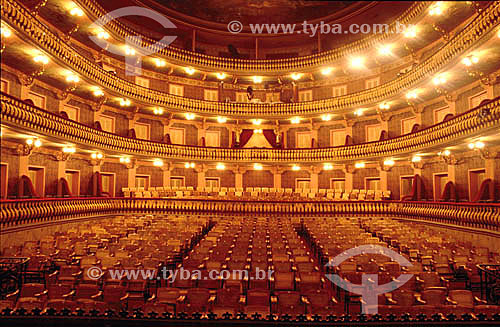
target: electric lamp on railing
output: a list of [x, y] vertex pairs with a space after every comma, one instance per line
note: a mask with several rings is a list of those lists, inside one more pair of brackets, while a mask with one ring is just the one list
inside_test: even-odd
[[194, 120], [196, 116], [194, 115], [196, 114], [190, 113], [186, 113], [185, 116], [187, 120]]
[[331, 67], [326, 67], [321, 69], [321, 74], [325, 76], [326, 76], [330, 75], [333, 71], [333, 68]]
[[382, 46], [378, 47], [378, 51], [379, 55], [386, 56], [388, 56], [392, 54], [392, 45], [388, 44], [384, 45], [380, 45]]
[[290, 120], [292, 124], [299, 124], [301, 120], [301, 118], [299, 117], [292, 117], [294, 118], [290, 118], [292, 119]]
[[97, 160], [95, 159], [99, 160], [103, 158], [103, 154], [98, 152], [96, 154], [95, 152], [91, 154], [91, 159]]
[[124, 49], [125, 55], [130, 56], [134, 56], [136, 54], [136, 50], [133, 48], [129, 46], [124, 46]]
[[356, 69], [363, 68], [365, 63], [365, 58], [363, 57], [355, 57], [351, 59], [350, 63], [351, 67]]
[[293, 171], [300, 171], [301, 169], [301, 167], [297, 165], [293, 165], [292, 168]]
[[164, 164], [162, 160], [160, 159], [156, 159], [153, 161], [153, 165], [156, 167], [162, 167]]
[[131, 105], [131, 101], [129, 99], [125, 99], [121, 98], [120, 100], [119, 98], [119, 105], [122, 107], [126, 107]]
[[3, 24], [2, 24], [0, 28], [1, 28], [1, 36], [4, 38], [8, 38], [12, 36], [12, 31], [8, 27]]
[[226, 78], [226, 74], [224, 73], [216, 73], [216, 76], [218, 80], [224, 80]]
[[109, 33], [102, 29], [98, 29], [100, 30], [97, 30], [96, 35], [98, 39], [102, 39], [105, 40], [109, 39], [110, 35]]
[[355, 164], [355, 168], [358, 169], [365, 168], [365, 163], [363, 162], [358, 162], [356, 163]]
[[184, 166], [186, 169], [191, 168], [195, 168], [195, 164], [194, 162], [188, 163], [190, 162], [186, 162], [184, 165]]
[[261, 76], [253, 76], [252, 79], [255, 84], [258, 84], [262, 82], [263, 81], [263, 77]]
[[218, 163], [216, 166], [216, 170], [225, 170], [226, 166], [225, 168], [225, 164], [221, 163]]
[[300, 79], [301, 78], [303, 74], [299, 73], [293, 73], [289, 76], [295, 81], [296, 81]]
[[411, 160], [413, 163], [417, 163], [422, 161], [422, 158], [419, 156], [413, 156]]
[[26, 140], [26, 143], [28, 146], [38, 148], [42, 146], [42, 142], [38, 139], [36, 139], [30, 138]]
[[479, 62], [479, 58], [477, 56], [473, 55], [470, 55], [462, 59], [462, 64], [463, 64], [468, 67]]
[[261, 125], [262, 121], [261, 119], [252, 119], [252, 124], [257, 126]]
[[385, 160], [383, 163], [385, 167], [386, 166], [391, 167], [395, 165], [395, 161], [392, 159], [387, 159], [389, 160]]
[[33, 59], [35, 63], [38, 63], [43, 65], [47, 65], [49, 61], [49, 58], [47, 56], [40, 54], [35, 56], [34, 55]]
[[121, 163], [127, 164], [130, 163], [131, 159], [128, 157], [120, 157], [119, 162], [120, 160], [120, 164]]
[[258, 163], [254, 163], [253, 167], [255, 171], [256, 170], [262, 170], [263, 168], [262, 164]]
[[415, 91], [409, 91], [406, 95], [406, 97], [408, 100], [412, 99], [416, 99], [418, 96], [417, 92]]
[[197, 71], [194, 68], [190, 67], [185, 67], [184, 70], [188, 75], [192, 75]]
[[63, 147], [62, 151], [63, 153], [72, 154], [76, 152], [76, 149], [73, 147]]
[[386, 102], [381, 103], [379, 105], [379, 109], [383, 110], [387, 110], [390, 109], [390, 105]]
[[95, 97], [99, 97], [104, 96], [104, 93], [101, 88], [95, 87], [92, 92], [92, 93]]
[[433, 84], [437, 86], [446, 83], [446, 81], [447, 81], [445, 76], [443, 75], [445, 74], [441, 74], [433, 78]]
[[325, 163], [323, 166], [323, 170], [333, 170], [333, 165], [329, 163]]
[[485, 147], [485, 143], [484, 143], [480, 141], [475, 141], [477, 142], [472, 142], [468, 144], [469, 149], [473, 150], [475, 149], [480, 150], [484, 148]]
[[70, 9], [70, 15], [73, 16], [82, 17], [84, 14], [83, 10], [75, 5], [74, 7]]
[[217, 119], [218, 123], [221, 123], [222, 124], [227, 122], [227, 118], [226, 117], [218, 116]]
[[404, 37], [409, 38], [415, 38], [417, 35], [417, 27], [414, 25], [410, 25], [405, 29], [403, 33]]
[[442, 14], [443, 12], [443, 3], [440, 1], [437, 2], [437, 3], [430, 7], [429, 12], [430, 15], [433, 16], [438, 16]]
[[322, 121], [330, 121], [331, 119], [331, 114], [325, 114], [321, 116]]
[[69, 83], [73, 83], [75, 84], [79, 82], [80, 80], [79, 76], [78, 76], [74, 74], [70, 73], [70, 74], [66, 76], [66, 81]]
[[158, 58], [155, 58], [154, 60], [155, 66], [159, 68], [167, 66], [166, 65], [166, 61], [162, 59]]
[[162, 115], [164, 111], [163, 108], [159, 107], [155, 107], [153, 110], [153, 113], [156, 115]]

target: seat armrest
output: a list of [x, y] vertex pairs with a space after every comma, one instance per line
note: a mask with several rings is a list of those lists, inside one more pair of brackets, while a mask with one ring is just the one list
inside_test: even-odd
[[95, 299], [101, 297], [103, 293], [103, 291], [100, 291], [96, 294], [91, 296], [91, 299]]
[[182, 295], [177, 298], [177, 302], [181, 303], [185, 302], [186, 298], [186, 296], [184, 295]]
[[245, 295], [241, 295], [239, 301], [240, 304], [245, 305], [246, 303], [246, 297]]
[[59, 273], [59, 270], [57, 270], [52, 273], [48, 275], [48, 278], [56, 277]]
[[66, 294], [62, 295], [63, 298], [66, 298], [74, 296], [76, 292], [77, 291], [73, 290], [72, 291]]
[[295, 279], [295, 283], [298, 284], [302, 281], [301, 280], [299, 276], [296, 276]]
[[40, 297], [48, 294], [48, 290], [45, 290], [40, 293], [34, 294], [35, 297]]
[[75, 273], [72, 274], [73, 277], [77, 277], [77, 278], [81, 276], [83, 273], [81, 270], [79, 272]]
[[18, 288], [17, 290], [11, 293], [7, 294], [5, 298], [7, 299], [17, 296], [20, 292], [20, 291]]
[[415, 295], [415, 299], [418, 304], [426, 305], [424, 304], [428, 303], [422, 299], [420, 295]]
[[301, 302], [305, 304], [309, 305], [310, 303], [309, 299], [305, 296], [301, 296]]
[[483, 304], [488, 304], [488, 302], [479, 298], [480, 297], [474, 296], [474, 300], [478, 303]]
[[271, 304], [276, 304], [278, 303], [278, 299], [277, 296], [271, 296]]
[[209, 303], [215, 303], [216, 299], [216, 295], [213, 295], [209, 297], [208, 302]]
[[[120, 301], [124, 301], [128, 299], [129, 297], [129, 293], [127, 292], [124, 296], [120, 298]], [[148, 300], [149, 302], [149, 299]]]
[[332, 296], [330, 300], [331, 300], [332, 303], [337, 304], [339, 303], [337, 299], [333, 296]]

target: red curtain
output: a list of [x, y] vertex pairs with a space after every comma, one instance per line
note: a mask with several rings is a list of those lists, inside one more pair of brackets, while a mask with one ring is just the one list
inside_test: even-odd
[[170, 145], [171, 143], [172, 145], [169, 133], [168, 133], [166, 134], [165, 135], [163, 141], [165, 143]]
[[346, 145], [352, 145], [354, 144], [353, 139], [351, 135], [346, 135], [345, 144]]
[[206, 144], [205, 137], [201, 137], [200, 142], [200, 146], [204, 146], [202, 147], [206, 146]]
[[253, 134], [253, 130], [245, 129], [244, 129], [240, 135], [240, 141], [238, 147], [242, 147], [247, 144], [249, 140]]
[[231, 148], [235, 148], [236, 146], [236, 134], [237, 133], [233, 132], [231, 134]]
[[128, 136], [129, 138], [133, 138], [136, 139], [136, 135], [135, 130], [134, 128], [130, 129], [129, 129], [127, 137]]
[[415, 133], [420, 130], [421, 127], [420, 124], [414, 124], [412, 128], [411, 133]]
[[273, 148], [279, 148], [279, 144], [276, 141], [276, 135], [272, 129], [265, 129], [264, 131], [263, 129], [263, 134], [267, 140]]
[[379, 141], [381, 141], [389, 139], [389, 136], [387, 131], [386, 130], [382, 130], [380, 136]]

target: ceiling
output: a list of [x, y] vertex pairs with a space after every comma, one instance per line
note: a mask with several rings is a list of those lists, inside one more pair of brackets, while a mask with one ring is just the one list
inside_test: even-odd
[[189, 0], [185, 1], [173, 0], [153, 0], [168, 8], [179, 12], [186, 15], [213, 22], [222, 23], [227, 23], [236, 19], [245, 25], [252, 23], [292, 23], [308, 21], [330, 15], [352, 6], [359, 1], [315, 1], [293, 0], [234, 0], [230, 1], [224, 0]]

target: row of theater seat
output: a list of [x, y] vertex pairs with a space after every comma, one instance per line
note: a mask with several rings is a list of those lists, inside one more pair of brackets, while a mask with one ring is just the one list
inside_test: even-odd
[[[146, 312], [213, 312], [222, 317], [223, 313], [270, 314], [311, 314], [327, 315], [356, 314], [360, 312], [362, 302], [357, 289], [361, 284], [363, 274], [378, 274], [378, 285], [393, 281], [397, 282], [402, 273], [413, 274], [412, 278], [394, 291], [379, 296], [379, 312], [399, 314], [408, 313], [483, 313], [491, 316], [499, 310], [499, 306], [484, 303], [484, 299], [477, 298], [478, 263], [499, 264], [500, 260], [499, 250], [482, 247], [475, 241], [464, 241], [451, 231], [434, 229], [416, 224], [403, 224], [393, 219], [375, 218], [275, 217], [236, 216], [200, 217], [150, 216], [139, 217], [119, 217], [107, 223], [95, 222], [67, 235], [52, 235], [39, 242], [26, 242], [21, 249], [8, 248], [8, 255], [32, 255], [33, 259], [52, 250], [70, 249], [71, 255], [60, 259], [60, 252], [45, 261], [45, 265], [31, 266], [29, 272], [42, 271], [43, 278], [27, 284], [4, 300], [3, 306], [32, 308], [39, 307], [73, 310], [78, 307], [88, 310], [133, 310], [139, 308]], [[412, 265], [405, 267], [379, 252], [364, 251], [334, 267], [324, 265], [344, 251], [361, 245], [374, 249], [378, 246], [389, 247], [410, 261]], [[154, 273], [149, 278], [115, 280], [109, 274], [110, 268], [148, 269]], [[163, 267], [200, 273], [187, 278], [174, 278], [173, 274], [160, 276]], [[355, 286], [338, 287], [329, 281], [327, 273], [336, 274]], [[210, 278], [210, 271], [229, 271], [227, 278]], [[88, 268], [98, 266], [103, 273], [89, 279]], [[177, 253], [179, 257], [175, 260], [171, 253]], [[87, 246], [76, 245], [83, 240]], [[170, 250], [171, 241], [176, 244]], [[235, 271], [247, 273], [235, 275]], [[48, 267], [55, 267], [53, 273]]]
[[356, 189], [351, 190], [333, 189], [301, 189], [283, 188], [249, 187], [245, 188], [223, 187], [199, 187], [195, 189], [194, 187], [151, 187], [147, 189], [143, 188], [122, 188], [124, 197], [147, 198], [153, 198], [176, 197], [176, 198], [191, 197], [227, 198], [234, 199], [243, 198], [264, 199], [268, 198], [277, 199], [307, 199], [330, 200], [340, 201], [359, 200], [389, 200], [391, 197], [391, 191]]

